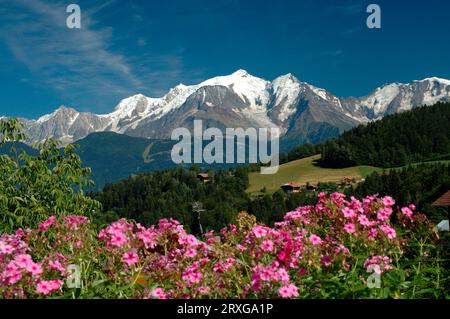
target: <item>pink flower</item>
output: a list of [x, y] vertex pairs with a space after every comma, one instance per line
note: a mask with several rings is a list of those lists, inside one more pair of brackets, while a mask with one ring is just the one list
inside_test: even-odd
[[190, 282], [193, 283], [200, 283], [200, 282], [202, 278], [202, 274], [199, 272], [195, 272], [190, 275]]
[[343, 212], [345, 218], [352, 218], [356, 216], [356, 215], [353, 209], [351, 209], [347, 207], [345, 207], [342, 212]]
[[22, 276], [22, 274], [19, 267], [16, 265], [14, 261], [10, 261], [12, 262], [9, 262], [4, 271], [1, 275], [0, 273], [0, 278], [3, 276], [8, 284], [14, 284], [20, 280]]
[[32, 274], [34, 276], [40, 276], [38, 275], [42, 274], [43, 270], [40, 264], [32, 262], [26, 266], [26, 270]]
[[160, 299], [167, 299], [168, 297], [168, 296], [162, 288], [156, 288], [152, 291], [151, 295], [155, 298]]
[[187, 240], [187, 244], [191, 246], [197, 246], [199, 242], [198, 241], [196, 237], [192, 235], [187, 235], [186, 238]]
[[283, 286], [280, 288], [278, 290], [282, 298], [285, 298], [298, 297], [298, 289], [295, 285], [291, 284], [290, 284], [286, 286]]
[[139, 260], [139, 259], [138, 255], [134, 252], [132, 251], [128, 251], [130, 252], [125, 252], [122, 256], [122, 261], [128, 265], [129, 266], [136, 264]]
[[196, 262], [189, 266], [183, 274], [182, 277], [183, 280], [190, 284], [199, 283], [200, 283], [202, 279], [202, 275], [201, 273], [197, 271], [199, 265], [198, 262]]
[[409, 218], [410, 219], [412, 219], [413, 215], [413, 214], [412, 210], [408, 207], [403, 207], [401, 210], [403, 214]]
[[267, 235], [267, 231], [266, 228], [259, 225], [255, 225], [252, 230], [254, 234], [257, 238], [259, 238], [263, 237]]
[[87, 217], [83, 216], [68, 216], [64, 219], [67, 224], [71, 230], [75, 230], [78, 229], [79, 224], [80, 225], [89, 223], [89, 221]]
[[355, 232], [356, 230], [355, 225], [352, 223], [348, 223], [344, 225], [344, 229], [347, 233], [351, 233], [350, 234]]
[[119, 231], [117, 231], [111, 235], [111, 243], [112, 245], [120, 248], [121, 247], [126, 243], [128, 238], [127, 237], [123, 232]]
[[0, 254], [5, 254], [7, 255], [12, 253], [13, 251], [14, 253], [14, 248], [10, 245], [6, 244], [2, 242], [0, 242]]
[[44, 295], [48, 295], [51, 293], [60, 289], [63, 283], [62, 280], [56, 279], [55, 279], [47, 281], [43, 280], [39, 282], [38, 283], [36, 289], [37, 292]]
[[322, 244], [322, 239], [318, 236], [314, 234], [312, 234], [311, 236], [310, 234], [309, 241], [314, 245], [312, 246], [317, 246]]
[[385, 221], [388, 220], [392, 212], [392, 208], [388, 207], [387, 208], [381, 209], [378, 211], [377, 215], [377, 219], [381, 221]]
[[18, 230], [17, 228], [16, 234], [15, 232], [16, 236], [18, 236], [20, 238], [21, 238], [25, 235], [25, 231], [21, 228], [19, 228]]
[[32, 258], [30, 255], [26, 254], [23, 254], [15, 256], [14, 260], [17, 266], [24, 269], [28, 266], [33, 263]]
[[155, 233], [151, 230], [147, 229], [149, 230], [142, 231], [142, 232], [138, 234], [138, 238], [141, 239], [147, 249], [150, 248], [152, 249], [157, 246], [155, 245], [157, 244], [154, 238], [155, 237]]
[[185, 254], [186, 257], [190, 258], [194, 258], [197, 254], [197, 253], [196, 249], [191, 248], [187, 250]]
[[51, 290], [50, 286], [47, 281], [42, 281], [37, 284], [37, 292], [41, 294], [47, 295], [50, 294]]
[[264, 251], [269, 252], [273, 251], [274, 245], [272, 240], [264, 240], [261, 245], [261, 249]]
[[359, 223], [363, 226], [370, 226], [371, 224], [371, 223], [367, 217], [368, 216], [362, 215], [361, 214], [358, 218]]
[[289, 282], [290, 278], [288, 273], [287, 273], [286, 269], [282, 268], [281, 268], [277, 271], [279, 278], [279, 280], [283, 282]]
[[365, 261], [363, 266], [368, 270], [371, 270], [378, 274], [380, 274], [384, 272], [385, 271], [393, 269], [393, 268], [390, 264], [392, 261], [389, 257], [385, 256], [374, 256], [370, 258], [369, 258]]
[[47, 220], [43, 222], [38, 225], [40, 230], [43, 231], [49, 230], [47, 229], [56, 221], [56, 217], [54, 216], [50, 216]]
[[371, 238], [375, 238], [377, 236], [378, 232], [376, 228], [371, 228], [373, 229], [370, 229], [368, 236], [369, 240]]
[[199, 287], [198, 290], [199, 293], [202, 294], [208, 294], [210, 290], [210, 288], [208, 287]]
[[63, 275], [65, 274], [65, 269], [59, 261], [57, 259], [56, 261], [50, 260], [49, 263], [49, 268], [52, 270], [58, 270], [62, 276]]
[[331, 257], [329, 256], [323, 256], [321, 259], [321, 264], [326, 267], [329, 267], [332, 263]]
[[386, 236], [390, 239], [392, 239], [396, 238], [396, 230], [391, 227], [387, 225], [381, 225], [380, 228]]
[[391, 206], [395, 204], [395, 200], [392, 197], [388, 196], [384, 196], [382, 200], [384, 205], [387, 206]]

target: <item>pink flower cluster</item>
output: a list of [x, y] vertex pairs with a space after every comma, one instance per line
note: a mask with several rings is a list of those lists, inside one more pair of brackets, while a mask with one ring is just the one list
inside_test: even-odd
[[373, 271], [378, 274], [380, 274], [386, 271], [393, 269], [393, 268], [391, 264], [392, 260], [389, 257], [385, 256], [374, 256], [372, 257], [367, 259], [364, 263], [364, 268]]
[[58, 260], [48, 260], [46, 259], [41, 262], [35, 262], [30, 254], [27, 253], [29, 249], [26, 243], [17, 235], [2, 235], [0, 238], [0, 291], [5, 288], [4, 295], [9, 296], [9, 292], [13, 292], [14, 296], [24, 296], [24, 289], [7, 289], [20, 283], [21, 285], [36, 286], [36, 293], [47, 295], [52, 292], [60, 290], [62, 284], [62, 280], [58, 279], [47, 281], [42, 279], [42, 275], [51, 273], [53, 269], [59, 271], [63, 276], [65, 269]]
[[[22, 298], [37, 295], [47, 296], [62, 290], [63, 280], [68, 276], [66, 269], [69, 264], [68, 257], [64, 254], [70, 252], [75, 253], [75, 248], [81, 246], [86, 234], [86, 230], [89, 223], [88, 217], [80, 216], [68, 216], [59, 222], [54, 215], [39, 224], [36, 230], [26, 230], [18, 229], [14, 235], [0, 235], [0, 294], [5, 297]], [[57, 236], [50, 240], [50, 232], [54, 232]], [[42, 256], [39, 261], [32, 256]]]
[[[339, 275], [345, 283], [345, 275], [357, 268], [361, 277], [367, 276], [367, 269], [372, 268], [380, 273], [393, 269], [390, 257], [394, 254], [401, 255], [402, 238], [391, 223], [395, 202], [391, 197], [369, 196], [361, 200], [338, 193], [319, 193], [317, 205], [301, 207], [286, 214], [283, 220], [270, 227], [258, 224], [247, 214], [240, 214], [235, 225], [229, 225], [218, 232], [208, 231], [202, 240], [188, 233], [178, 221], [171, 219], [162, 219], [158, 224], [147, 227], [121, 218], [96, 234], [87, 218], [82, 216], [69, 216], [59, 220], [53, 217], [41, 223], [36, 230], [18, 230], [16, 235], [0, 235], [0, 294], [7, 297], [52, 296], [64, 292], [63, 282], [68, 264], [81, 259], [89, 263], [95, 268], [96, 276], [100, 273], [104, 282], [127, 287], [132, 290], [128, 296], [134, 298], [209, 298], [213, 297], [234, 298], [299, 298], [317, 293], [321, 277]], [[416, 222], [415, 207], [411, 205], [399, 209], [397, 213], [401, 225]], [[365, 262], [362, 268], [355, 256], [361, 256]]]

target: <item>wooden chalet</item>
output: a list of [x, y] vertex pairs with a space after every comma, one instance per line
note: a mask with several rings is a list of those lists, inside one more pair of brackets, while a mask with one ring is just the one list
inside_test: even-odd
[[203, 182], [203, 183], [207, 183], [210, 182], [210, 177], [208, 173], [199, 173], [198, 175], [197, 173], [197, 178]]
[[281, 189], [287, 193], [296, 193], [300, 192], [301, 185], [297, 183], [291, 182], [289, 183], [287, 183], [281, 186]]
[[439, 207], [443, 207], [447, 209], [448, 214], [448, 218], [450, 221], [450, 190], [444, 194], [440, 197], [434, 202], [433, 201], [432, 206]]

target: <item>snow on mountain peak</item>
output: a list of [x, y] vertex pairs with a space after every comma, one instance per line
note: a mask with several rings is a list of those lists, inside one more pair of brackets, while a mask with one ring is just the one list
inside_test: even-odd
[[426, 78], [422, 80], [416, 81], [413, 82], [426, 82], [433, 83], [438, 82], [445, 85], [450, 85], [450, 80], [445, 79], [436, 77], [429, 77], [431, 78]]
[[302, 90], [301, 82], [289, 72], [288, 74], [278, 77], [272, 81], [271, 86], [275, 97], [274, 102], [274, 106], [281, 106], [280, 111], [278, 115], [278, 119], [282, 122], [286, 120], [295, 112], [296, 106], [296, 102]]
[[378, 115], [385, 112], [390, 103], [399, 95], [402, 84], [396, 83], [391, 83], [393, 84], [388, 84], [378, 88], [371, 94], [362, 100], [364, 106], [370, 109], [372, 109], [375, 115]]
[[[226, 87], [240, 98], [246, 106], [234, 109], [232, 102], [225, 101], [224, 105], [228, 103], [230, 114], [259, 127], [281, 126], [282, 132], [286, 132], [293, 116], [299, 112], [299, 102], [304, 99], [320, 113], [323, 109], [349, 119], [346, 128], [357, 122], [363, 123], [380, 118], [388, 114], [407, 110], [420, 105], [429, 105], [441, 101], [450, 101], [450, 80], [432, 77], [406, 84], [394, 83], [383, 85], [365, 97], [338, 98], [326, 90], [298, 80], [295, 76], [290, 73], [277, 77], [272, 82], [249, 74], [246, 70], [240, 69], [231, 74], [212, 78], [195, 85], [179, 84], [171, 89], [163, 97], [151, 98], [140, 93], [121, 100], [111, 113], [99, 115], [91, 113], [78, 112], [72, 108], [61, 106], [51, 114], [44, 115], [35, 121], [29, 121], [31, 127], [32, 139], [39, 141], [49, 137], [65, 137], [65, 143], [73, 142], [95, 131], [110, 131], [121, 133], [133, 132], [133, 134], [140, 134], [144, 137], [152, 137], [169, 128], [171, 124], [164, 121], [164, 116], [170, 113], [178, 120], [178, 110], [192, 94], [201, 88], [209, 86], [221, 86]], [[186, 109], [181, 110], [180, 120], [185, 114]]]
[[234, 76], [239, 77], [245, 77], [250, 75], [247, 71], [243, 69], [240, 69], [231, 74]]
[[131, 114], [135, 109], [137, 107], [141, 109], [148, 104], [148, 98], [142, 94], [137, 94], [124, 99], [120, 101], [118, 105], [115, 108], [113, 113], [119, 113], [123, 115], [131, 115]]
[[36, 123], [43, 123], [55, 117], [56, 115], [61, 114], [64, 116], [65, 114], [69, 114], [67, 115], [72, 116], [79, 113], [74, 109], [63, 105], [60, 105], [56, 110], [49, 114], [44, 115], [40, 117], [36, 120]]
[[244, 102], [249, 103], [249, 109], [256, 110], [263, 110], [267, 106], [269, 99], [269, 94], [268, 89], [270, 82], [260, 78], [251, 75], [246, 71], [241, 69], [229, 75], [216, 77], [205, 81], [200, 84], [199, 87], [221, 85], [229, 88], [233, 90]]

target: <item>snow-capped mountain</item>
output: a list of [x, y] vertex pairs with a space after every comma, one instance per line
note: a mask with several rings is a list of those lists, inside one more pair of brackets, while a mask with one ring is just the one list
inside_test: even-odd
[[409, 110], [414, 107], [421, 105], [431, 105], [441, 101], [450, 101], [450, 80], [433, 77], [418, 81], [414, 81], [408, 84], [397, 83], [387, 84], [377, 89], [366, 97], [342, 99], [345, 109], [358, 120], [362, 122], [379, 119], [389, 114]]
[[407, 84], [396, 83], [384, 85], [365, 97], [338, 97], [326, 90], [301, 81], [291, 74], [284, 75], [270, 81], [253, 76], [244, 70], [239, 70], [230, 75], [216, 77], [195, 85], [188, 86], [181, 84], [171, 89], [164, 97], [152, 98], [139, 94], [123, 99], [115, 108], [112, 113], [100, 115], [81, 112], [62, 106], [52, 113], [35, 120], [23, 120], [29, 132], [30, 142], [40, 141], [50, 138], [58, 139], [67, 144], [81, 139], [94, 132], [110, 131], [137, 137], [166, 139], [171, 137], [172, 130], [178, 127], [192, 128], [193, 119], [202, 119], [205, 127], [231, 128], [266, 127], [279, 127], [286, 145], [293, 145], [305, 142], [318, 142], [337, 135], [341, 132], [362, 123], [377, 119], [392, 113], [408, 110], [416, 106], [433, 104], [439, 101], [450, 101], [450, 80], [435, 78], [429, 78]]

